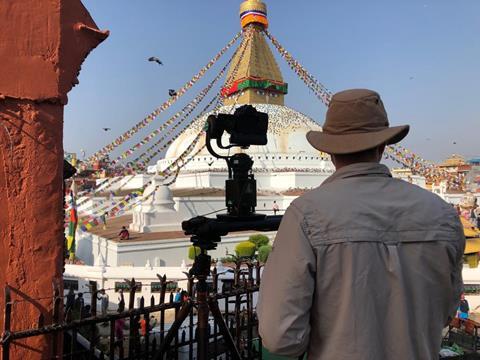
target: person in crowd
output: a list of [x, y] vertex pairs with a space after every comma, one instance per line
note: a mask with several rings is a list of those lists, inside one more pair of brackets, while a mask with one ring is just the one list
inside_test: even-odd
[[65, 310], [65, 314], [66, 318], [69, 317], [70, 317], [70, 315], [73, 310], [75, 303], [75, 295], [74, 291], [72, 287], [70, 287], [67, 294], [66, 299]]
[[125, 309], [125, 301], [123, 291], [123, 289], [120, 289], [119, 292], [118, 304], [118, 308], [119, 312], [123, 312]]
[[463, 208], [462, 210], [461, 208], [460, 216], [462, 216], [465, 220], [470, 221], [471, 219], [471, 210], [467, 208]]
[[91, 310], [91, 306], [89, 305], [85, 305], [87, 306], [84, 306], [81, 313], [81, 317], [82, 319], [87, 318], [91, 316], [92, 316]]
[[83, 293], [79, 292], [77, 295], [77, 297], [75, 300], [73, 309], [74, 309], [75, 316], [76, 318], [80, 318], [84, 313], [84, 308], [85, 304], [83, 296]]
[[150, 324], [150, 329], [154, 329], [157, 325], [158, 322], [156, 318], [152, 315], [150, 317], [149, 326]]
[[125, 226], [122, 226], [122, 228], [119, 234], [120, 241], [121, 240], [129, 240], [130, 235], [128, 230], [127, 230]]
[[[114, 331], [115, 335], [115, 346], [119, 348], [120, 359], [121, 358], [123, 358], [123, 343], [124, 337], [125, 319], [121, 318], [115, 320], [115, 327]], [[124, 311], [119, 308], [116, 312], [120, 313]]]
[[480, 229], [480, 206], [477, 205], [477, 206], [474, 211], [474, 213], [476, 220], [476, 227]]
[[183, 290], [182, 292], [181, 290], [181, 301], [184, 302], [188, 301], [190, 298], [188, 292]]
[[273, 209], [274, 215], [277, 215], [277, 213], [279, 210], [279, 206], [275, 200], [273, 203]]
[[263, 273], [258, 304], [259, 332], [264, 346], [274, 354], [297, 357], [307, 352], [309, 359], [335, 360], [359, 360], [438, 359], [443, 329], [455, 314], [462, 289], [462, 271], [465, 240], [461, 223], [456, 211], [438, 196], [422, 188], [392, 177], [388, 168], [380, 163], [386, 146], [401, 141], [409, 131], [408, 125], [391, 127], [380, 96], [372, 90], [354, 89], [335, 94], [331, 99], [322, 131], [310, 131], [307, 135], [308, 142], [318, 150], [329, 154], [337, 171], [318, 187], [293, 201], [284, 215]]
[[99, 296], [97, 296], [97, 299], [101, 301], [101, 312], [102, 316], [106, 316], [108, 311], [109, 299], [109, 297], [104, 288], [99, 291]]
[[470, 210], [469, 219], [473, 226], [476, 226], [476, 220], [475, 207], [472, 207]]
[[468, 301], [465, 298], [464, 292], [463, 294], [462, 292], [460, 299], [459, 307], [458, 308], [457, 313], [457, 317], [463, 320], [464, 320], [468, 319], [469, 315], [469, 310], [470, 310]]
[[461, 209], [459, 205], [457, 205], [459, 204], [455, 205], [455, 209], [456, 209], [458, 215], [460, 216], [461, 214]]
[[107, 228], [107, 220], [108, 212], [105, 212], [100, 216], [101, 218], [103, 230], [106, 230]]
[[147, 332], [147, 325], [145, 315], [143, 315], [140, 319], [138, 325], [139, 323], [139, 332], [142, 345], [144, 342], [145, 344], [145, 339]]
[[181, 302], [182, 298], [182, 290], [179, 288], [177, 288], [176, 291], [174, 298], [174, 302]]

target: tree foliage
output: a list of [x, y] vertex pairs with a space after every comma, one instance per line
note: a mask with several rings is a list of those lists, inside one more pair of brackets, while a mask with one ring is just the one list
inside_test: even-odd
[[272, 246], [270, 245], [262, 245], [258, 250], [258, 260], [263, 263], [265, 263], [267, 260], [269, 255], [272, 250]]
[[195, 246], [191, 245], [188, 249], [188, 258], [191, 260], [195, 260], [196, 255], [198, 255], [202, 252], [201, 251], [200, 247]]
[[237, 256], [242, 257], [250, 257], [254, 255], [255, 253], [256, 248], [255, 244], [249, 241], [244, 241], [236, 245], [235, 250]]
[[270, 240], [266, 235], [260, 234], [254, 234], [256, 235], [251, 235], [248, 240], [249, 241], [255, 244], [255, 246], [257, 250], [261, 247], [269, 244]]

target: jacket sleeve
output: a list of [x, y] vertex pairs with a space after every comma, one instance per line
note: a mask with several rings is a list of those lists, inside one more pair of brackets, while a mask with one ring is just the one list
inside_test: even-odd
[[465, 245], [465, 238], [462, 224], [457, 214], [453, 214], [454, 222], [456, 251], [457, 251], [454, 264], [451, 273], [451, 278], [452, 284], [454, 291], [453, 297], [450, 306], [450, 316], [454, 317], [460, 302], [460, 296], [463, 291], [463, 281], [462, 274], [463, 264], [463, 260]]
[[293, 203], [287, 210], [283, 218], [262, 276], [257, 310], [259, 321], [259, 332], [265, 347], [274, 354], [288, 356], [299, 356], [307, 350], [310, 334], [310, 313], [315, 285], [315, 277], [316, 261], [314, 252], [304, 230], [302, 214]]

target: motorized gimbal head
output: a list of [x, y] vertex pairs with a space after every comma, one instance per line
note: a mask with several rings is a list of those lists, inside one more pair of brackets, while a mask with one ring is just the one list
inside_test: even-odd
[[[253, 161], [250, 156], [244, 153], [238, 153], [231, 156], [224, 156], [220, 155], [213, 149], [211, 141], [216, 140], [217, 146], [221, 149], [229, 149], [233, 147], [238, 147], [245, 149], [252, 145], [267, 145], [268, 114], [259, 112], [252, 105], [246, 105], [237, 109], [233, 115], [227, 114], [210, 115], [207, 120], [206, 139], [206, 146], [210, 153], [217, 158], [226, 160], [228, 171], [228, 178], [226, 181], [226, 198], [227, 214], [220, 215], [220, 218], [236, 220], [251, 220], [252, 216], [258, 218], [259, 214], [255, 214], [256, 200], [256, 183], [252, 171]], [[222, 137], [225, 131], [230, 134], [230, 145], [222, 145]]]

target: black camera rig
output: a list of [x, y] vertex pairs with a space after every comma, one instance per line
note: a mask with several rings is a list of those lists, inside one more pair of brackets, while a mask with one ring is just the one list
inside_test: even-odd
[[[241, 356], [228, 329], [214, 296], [210, 297], [208, 293], [207, 279], [210, 274], [211, 258], [206, 251], [215, 249], [222, 237], [230, 232], [250, 230], [267, 231], [273, 231], [278, 229], [282, 216], [269, 216], [255, 212], [257, 200], [256, 181], [252, 172], [253, 160], [246, 153], [240, 153], [230, 156], [223, 156], [216, 153], [212, 147], [211, 141], [216, 140], [217, 146], [221, 149], [229, 149], [233, 147], [247, 148], [251, 145], [267, 145], [268, 115], [257, 111], [254, 107], [246, 105], [237, 109], [233, 115], [225, 114], [212, 115], [207, 118], [206, 139], [206, 146], [210, 153], [217, 158], [226, 159], [228, 170], [228, 178], [226, 182], [226, 198], [227, 214], [219, 214], [216, 218], [198, 217], [182, 222], [182, 227], [186, 235], [191, 235], [191, 242], [200, 249], [200, 253], [196, 257], [190, 272], [197, 280], [196, 289], [196, 304], [198, 312], [198, 336], [197, 359], [202, 360], [209, 359], [209, 311], [213, 314], [215, 320], [219, 327], [232, 359], [240, 360]], [[191, 299], [183, 305], [164, 342], [156, 358], [160, 360], [167, 351], [176, 333], [193, 308], [194, 304]], [[224, 146], [222, 142], [222, 137], [225, 131], [230, 134], [230, 145]]]
[[[209, 152], [215, 157], [226, 161], [228, 170], [228, 177], [226, 181], [225, 194], [227, 213], [223, 214], [218, 214], [216, 218], [196, 217], [181, 223], [186, 235], [191, 235], [191, 240], [194, 245], [199, 247], [203, 253], [208, 250], [212, 250], [216, 248], [217, 243], [221, 241], [221, 237], [231, 232], [250, 230], [265, 231], [273, 231], [278, 229], [282, 216], [269, 216], [254, 212], [257, 204], [257, 192], [256, 181], [252, 171], [253, 161], [250, 156], [244, 153], [238, 153], [231, 156], [220, 155], [213, 148], [211, 143], [214, 139], [219, 149], [229, 149], [233, 147], [238, 147], [245, 149], [252, 145], [267, 145], [268, 114], [259, 112], [252, 105], [244, 105], [236, 110], [234, 114], [226, 114], [210, 115], [207, 120], [206, 129], [206, 145]], [[222, 138], [225, 132], [230, 134], [230, 145], [223, 145]]]

